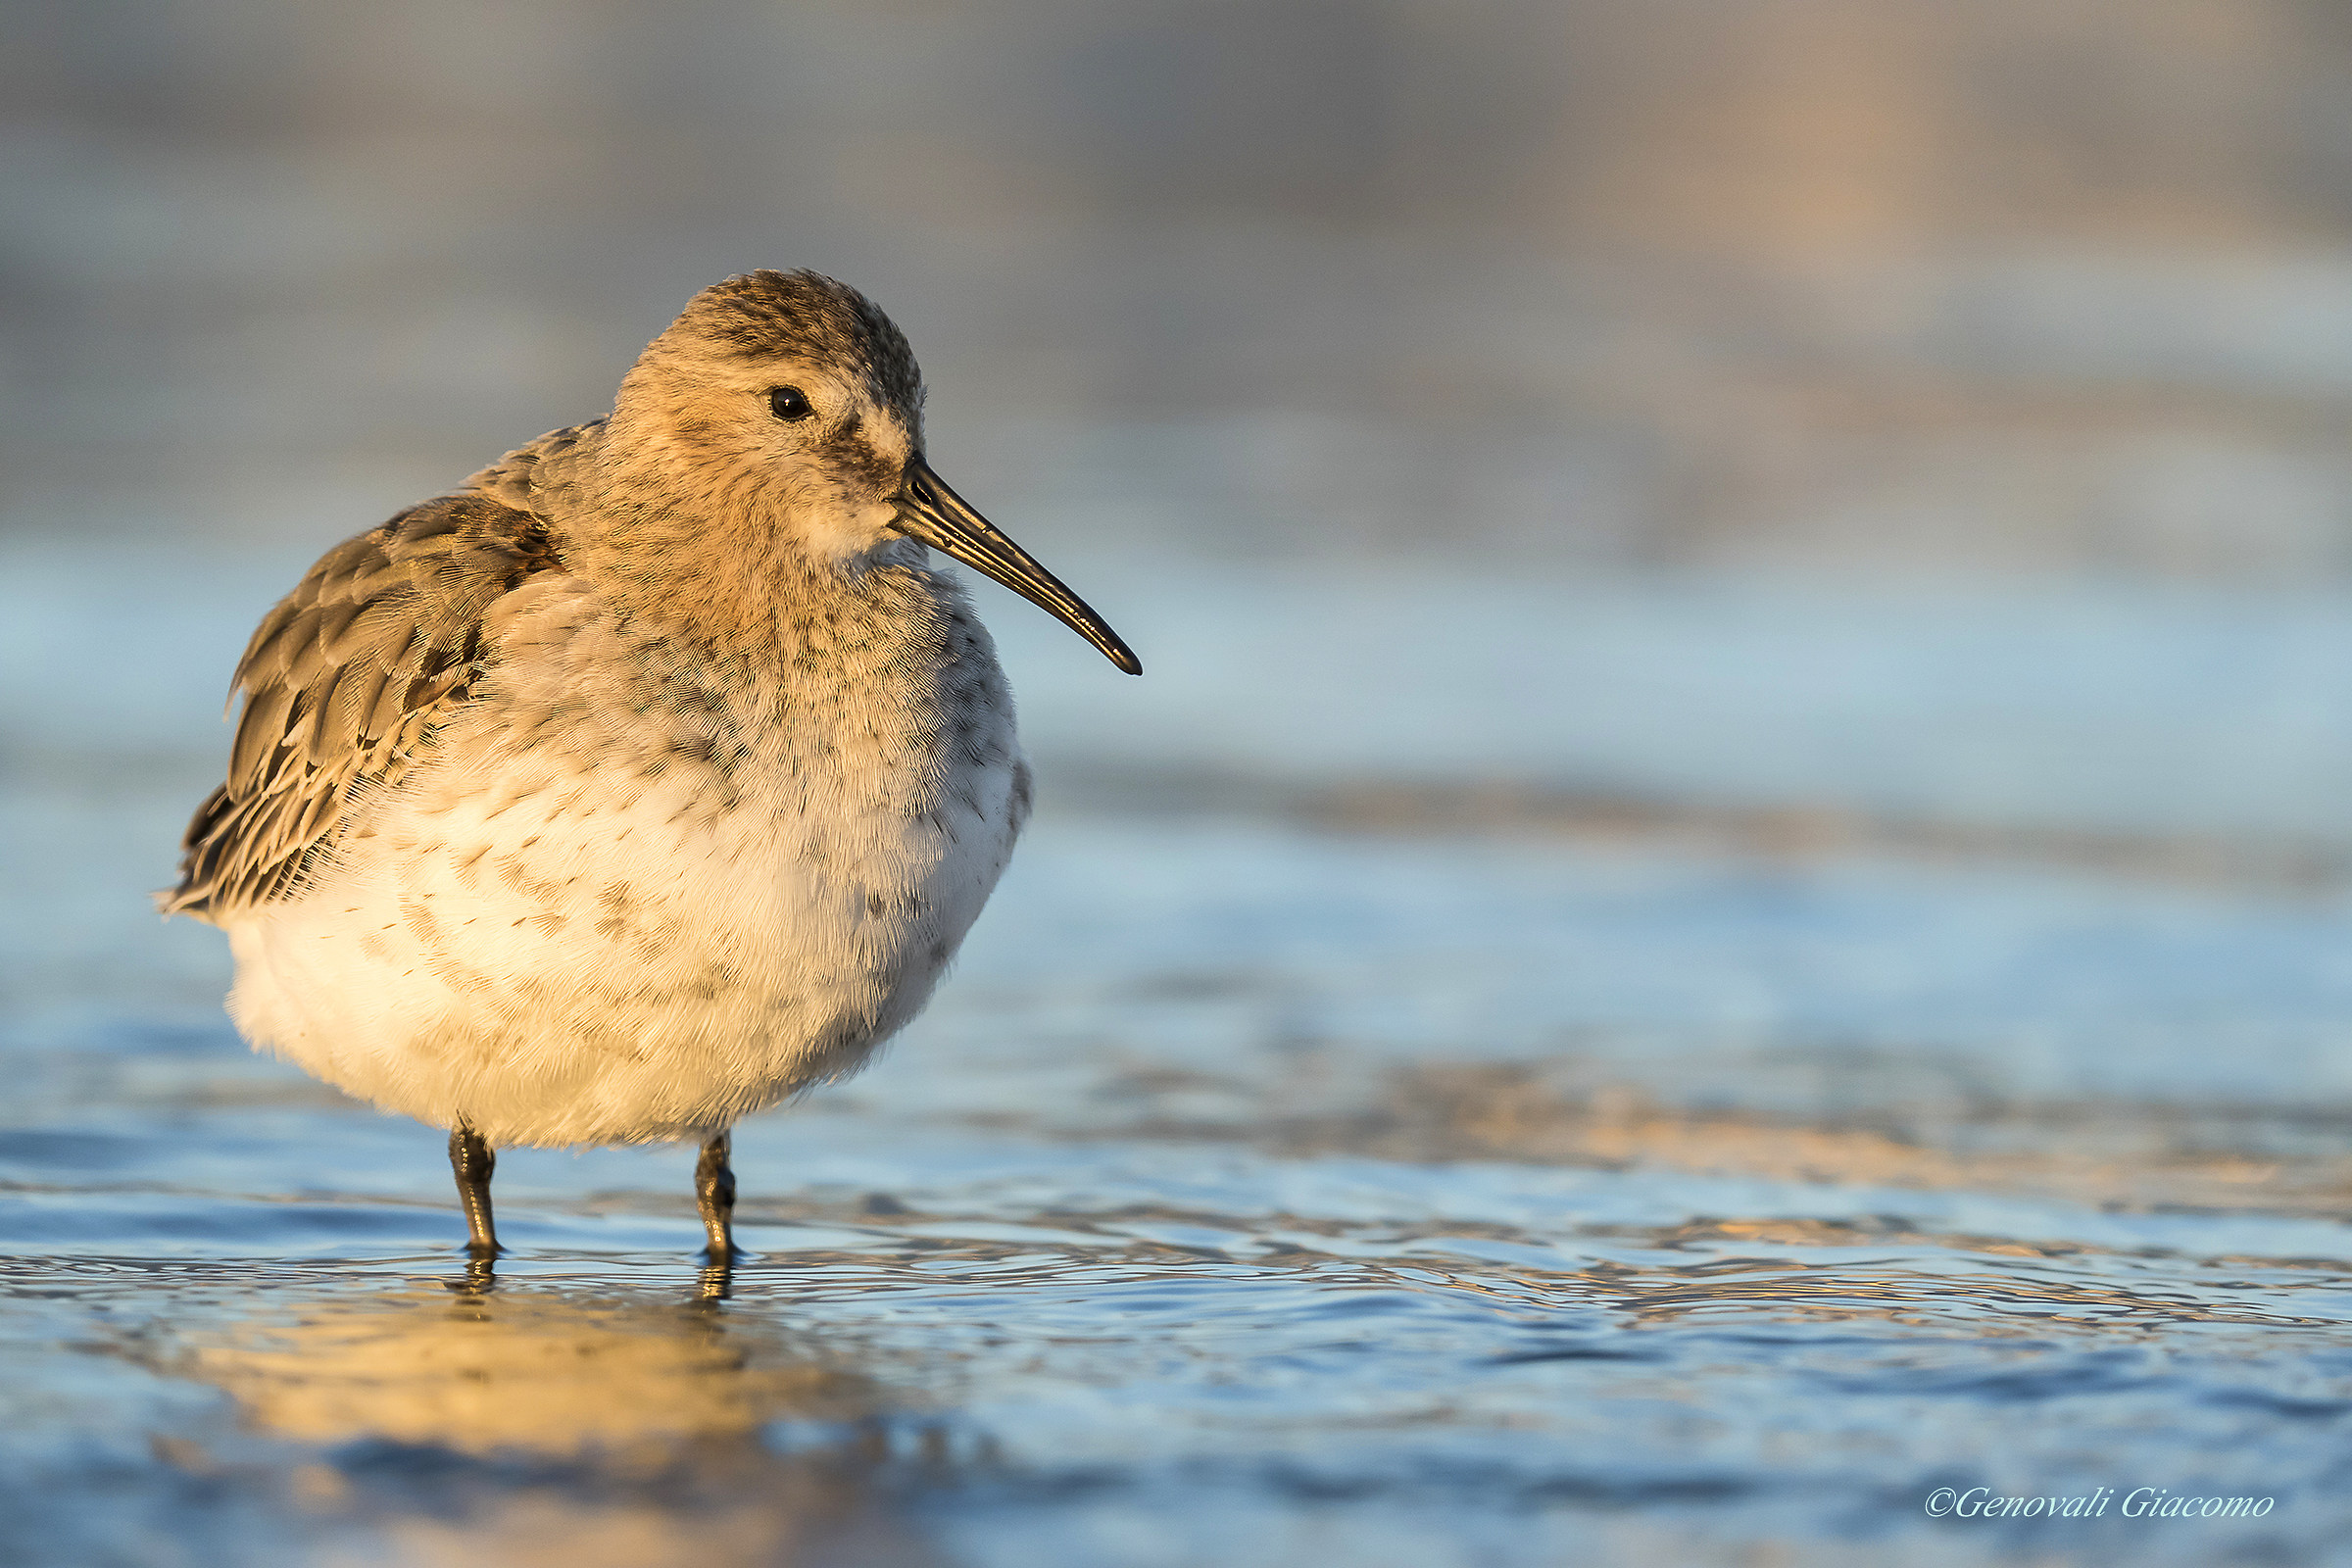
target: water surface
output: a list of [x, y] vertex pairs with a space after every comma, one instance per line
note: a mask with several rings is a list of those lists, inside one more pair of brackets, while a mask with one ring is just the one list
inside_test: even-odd
[[[138, 905], [223, 742], [207, 709], [250, 611], [234, 571], [83, 593], [54, 552], [11, 577], [22, 668], [76, 671], [90, 702], [71, 713], [10, 694], [11, 979], [0, 1050], [0, 1559], [29, 1563], [853, 1563], [2316, 1562], [2343, 1557], [2352, 1408], [2352, 904], [2322, 804], [2335, 744], [2306, 706], [2232, 701], [2284, 668], [2321, 704], [2352, 646], [2328, 602], [1942, 595], [1936, 610], [1708, 584], [1587, 587], [1549, 658], [1651, 687], [1545, 705], [1472, 687], [1486, 719], [1449, 730], [1441, 681], [1348, 679], [1341, 616], [1304, 589], [1236, 630], [1350, 710], [1285, 723], [1296, 683], [1246, 684], [1213, 734], [1179, 620], [1170, 678], [1122, 725], [1056, 643], [1002, 613], [1050, 783], [1037, 824], [935, 1008], [869, 1073], [739, 1130], [744, 1263], [722, 1280], [698, 1267], [686, 1150], [507, 1153], [497, 1179], [508, 1259], [469, 1276], [438, 1134], [373, 1113], [241, 1047], [219, 1012], [219, 938]], [[1940, 1488], [2114, 1499], [2098, 1519], [1937, 1521], [1925, 1504]], [[2130, 1520], [2121, 1499], [2137, 1488], [2277, 1499], [2260, 1520]], [[2072, 613], [2101, 627], [2099, 665], [2035, 676]], [[1410, 646], [1450, 678], [1477, 653], [1428, 610]], [[1795, 808], [1852, 831], [1759, 837], [1739, 813]], [[2180, 780], [2110, 789], [2123, 733]], [[1594, 781], [1672, 806], [1653, 818], [1585, 809]], [[2249, 763], [2197, 743], [2210, 712], [2233, 713]], [[1969, 769], [1931, 765], [1953, 714], [1970, 716]], [[1101, 595], [1154, 613], [1150, 580], [1113, 575]], [[1917, 824], [1984, 826], [1967, 854]], [[1383, 773], [1368, 736], [1414, 758]]]

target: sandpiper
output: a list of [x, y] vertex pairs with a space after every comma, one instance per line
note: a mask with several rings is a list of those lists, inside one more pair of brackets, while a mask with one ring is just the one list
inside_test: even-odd
[[900, 329], [857, 290], [815, 273], [760, 270], [705, 289], [637, 360], [607, 416], [540, 437], [464, 482], [331, 549], [259, 625], [234, 675], [244, 701], [226, 772], [186, 832], [181, 883], [160, 903], [226, 929], [237, 965], [228, 1009], [246, 1038], [361, 1099], [445, 1128], [474, 1254], [497, 1252], [489, 1191], [495, 1148], [700, 1140], [696, 1194], [714, 1261], [734, 1257], [729, 1130], [742, 1117], [856, 1068], [922, 1007], [1007, 861], [1032, 799], [1007, 685], [987, 633], [953, 576], [931, 569], [926, 546], [983, 571], [1069, 623], [1129, 674], [1141, 663], [1100, 615], [945, 485], [924, 460], [921, 375]]

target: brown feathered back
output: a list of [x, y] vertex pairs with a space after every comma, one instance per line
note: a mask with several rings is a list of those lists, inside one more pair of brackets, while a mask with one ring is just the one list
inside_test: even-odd
[[234, 686], [245, 698], [225, 780], [197, 810], [183, 841], [180, 883], [158, 901], [166, 913], [187, 913], [218, 922], [237, 909], [287, 897], [317, 856], [331, 845], [350, 808], [367, 792], [395, 781], [415, 763], [436, 725], [464, 702], [489, 655], [481, 630], [485, 612], [531, 573], [559, 564], [556, 542], [538, 515], [506, 503], [529, 488], [521, 473], [497, 496], [476, 490], [430, 500], [329, 551], [262, 621], [237, 667]]

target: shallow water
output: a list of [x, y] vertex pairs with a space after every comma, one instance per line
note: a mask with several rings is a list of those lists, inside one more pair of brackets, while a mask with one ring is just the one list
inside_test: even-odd
[[[2098, 834], [2315, 841], [2334, 744], [2321, 716], [2352, 617], [2330, 602], [1960, 597], [1845, 610], [1755, 586], [1589, 588], [1552, 657], [1651, 678], [1641, 693], [1449, 730], [1441, 688], [1477, 651], [1422, 626], [1425, 684], [1323, 662], [1319, 729], [1246, 683], [1224, 729], [1186, 731], [1190, 657], [1125, 729], [1079, 674], [1029, 676], [1056, 648], [1002, 614], [1055, 790], [935, 1008], [871, 1072], [738, 1132], [745, 1262], [722, 1281], [697, 1268], [687, 1152], [507, 1152], [497, 1182], [508, 1259], [469, 1279], [437, 1134], [369, 1112], [243, 1049], [220, 1016], [219, 938], [137, 906], [222, 743], [206, 708], [250, 608], [175, 572], [78, 598], [55, 555], [10, 577], [19, 668], [75, 671], [88, 706], [61, 719], [11, 694], [11, 979], [0, 1048], [0, 1560], [32, 1563], [812, 1563], [2320, 1562], [2345, 1556], [2352, 1367], [2352, 897], [2332, 874], [2289, 880], [2121, 852], [2098, 861], [1911, 853], [1899, 833], [1788, 846], [1707, 832], [1704, 798], [1666, 831], [1510, 811], [1342, 824], [1280, 804], [1371, 777], [1361, 736], [1417, 747], [1416, 783], [1576, 788], [1575, 765], [1668, 795], [1679, 768], [1732, 799]], [[1939, 1487], [2110, 1499], [2100, 1518], [1933, 1519]], [[1265, 657], [1328, 648], [1348, 618], [1300, 597], [1245, 624]], [[2276, 1500], [2260, 1520], [2126, 1518], [2138, 1488]], [[2100, 665], [2036, 677], [2072, 613], [2099, 626]], [[2128, 792], [2119, 733], [2175, 771]], [[1970, 717], [1969, 770], [1933, 765], [1953, 714]], [[2289, 668], [2311, 702], [2236, 703]], [[1758, 756], [1756, 703], [1797, 717]], [[2244, 766], [2198, 741], [2227, 712]]]

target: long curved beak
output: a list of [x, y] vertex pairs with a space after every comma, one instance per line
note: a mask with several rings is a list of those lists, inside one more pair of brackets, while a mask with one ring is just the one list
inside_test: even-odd
[[896, 497], [899, 531], [982, 572], [1056, 616], [1093, 644], [1121, 670], [1134, 675], [1142, 674], [1142, 662], [1102, 618], [1054, 576], [961, 499], [917, 455], [907, 463], [902, 486]]

